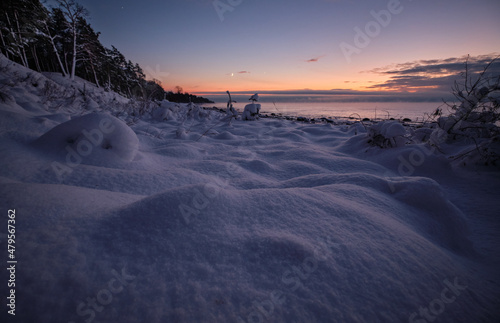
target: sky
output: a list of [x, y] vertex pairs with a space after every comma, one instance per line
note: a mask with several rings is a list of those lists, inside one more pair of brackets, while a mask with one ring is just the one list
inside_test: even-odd
[[324, 91], [357, 93], [386, 92], [434, 93], [448, 91], [452, 85], [444, 82], [463, 69], [466, 56], [471, 55], [471, 62], [500, 54], [500, 0], [243, 0], [78, 0], [90, 13], [89, 21], [95, 30], [101, 32], [101, 40], [105, 46], [114, 45], [129, 59], [143, 67], [148, 78], [159, 79], [166, 90], [179, 86], [189, 93], [202, 94], [209, 92], [274, 92], [279, 91], [288, 93]]

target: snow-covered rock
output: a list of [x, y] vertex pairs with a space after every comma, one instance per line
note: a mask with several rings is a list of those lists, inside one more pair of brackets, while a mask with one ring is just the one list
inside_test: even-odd
[[259, 114], [261, 107], [261, 105], [256, 103], [253, 103], [246, 105], [242, 114], [242, 120], [256, 120], [259, 118]]

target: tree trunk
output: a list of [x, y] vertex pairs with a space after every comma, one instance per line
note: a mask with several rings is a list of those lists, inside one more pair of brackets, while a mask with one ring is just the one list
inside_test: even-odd
[[[90, 64], [92, 72], [93, 72], [95, 83], [98, 88], [100, 87], [96, 72], [93, 62], [94, 61], [90, 58]], [[90, 55], [92, 54], [89, 53], [89, 57], [91, 57]]]
[[32, 53], [35, 63], [36, 68], [38, 72], [41, 72], [41, 68], [36, 51], [36, 47], [34, 45], [32, 48]]
[[66, 69], [65, 69], [59, 54], [56, 46], [54, 40], [55, 37], [52, 37], [50, 34], [50, 30], [48, 26], [47, 22], [44, 22], [45, 26], [47, 30], [47, 36], [49, 39], [51, 43], [55, 54], [60, 67], [62, 72], [63, 76], [66, 77], [68, 73], [66, 71]]
[[5, 56], [9, 59], [10, 59], [8, 50], [7, 49], [7, 48], [4, 38], [3, 34], [0, 28], [0, 36], [2, 43], [3, 46], [5, 50]]
[[[18, 38], [16, 35], [15, 31], [11, 23], [9, 16], [7, 12], [5, 12], [5, 14], [7, 21], [8, 29], [11, 35], [14, 42], [15, 50], [17, 50], [17, 56], [21, 59], [22, 65], [26, 66], [25, 62], [24, 62], [22, 54], [20, 50], [20, 46]], [[15, 53], [14, 56], [16, 56]]]
[[[66, 72], [67, 71], [69, 71], [68, 60], [68, 55], [65, 51], [64, 56], [64, 63], [66, 68]], [[69, 72], [66, 74], [69, 76], [70, 76]]]
[[19, 20], [17, 15], [17, 11], [15, 11], [14, 14], [15, 19], [17, 28], [19, 41], [19, 45], [18, 49], [21, 57], [21, 61], [22, 61], [24, 66], [29, 68], [28, 60], [26, 54], [25, 48], [24, 47], [22, 34], [20, 29]]
[[71, 80], [74, 80], [75, 78], [76, 65], [77, 57], [77, 39], [76, 24], [72, 27], [74, 28], [73, 33], [73, 52], [72, 63], [71, 76]]

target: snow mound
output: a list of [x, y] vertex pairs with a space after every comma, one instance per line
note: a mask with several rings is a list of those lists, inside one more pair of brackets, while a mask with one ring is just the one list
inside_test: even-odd
[[[275, 322], [308, 321], [306, 308], [316, 315], [310, 322], [322, 322], [321, 317], [344, 315], [347, 321], [356, 321], [359, 295], [345, 291], [362, 289], [370, 298], [361, 321], [389, 306], [385, 297], [375, 297], [387, 288], [401, 297], [392, 297], [395, 309], [385, 318], [403, 321], [419, 302], [420, 295], [411, 294], [415, 288], [424, 289], [429, 280], [435, 283], [457, 271], [451, 254], [428, 240], [412, 227], [401, 223], [403, 217], [414, 217], [419, 214], [370, 188], [363, 190], [363, 185], [371, 183], [374, 188], [382, 185], [381, 179], [373, 177], [365, 181], [360, 173], [351, 184], [339, 183], [349, 181], [348, 176], [336, 178], [337, 184], [330, 186], [320, 185], [308, 188], [238, 190], [215, 182], [173, 188], [104, 213], [101, 218], [84, 224], [86, 232], [90, 232], [88, 244], [80, 247], [88, 263], [101, 258], [104, 274], [124, 267], [128, 259], [136, 259], [123, 270], [130, 275], [130, 283], [136, 284], [123, 295], [136, 299], [127, 303], [129, 308], [123, 310], [121, 318], [124, 323], [137, 321], [136, 312], [161, 295], [165, 299], [180, 302], [176, 306], [158, 306], [144, 314], [149, 322], [170, 321], [191, 322], [204, 321], [203, 316], [209, 317], [209, 321], [237, 321], [241, 318], [250, 322], [262, 303], [276, 292], [287, 303], [276, 302], [269, 317]], [[61, 304], [75, 318], [74, 307], [70, 300], [83, 298], [57, 283], [57, 290], [66, 296]], [[99, 313], [99, 318], [109, 322], [113, 319], [111, 311]], [[93, 291], [99, 291], [101, 286], [85, 276]], [[216, 311], [210, 311], [216, 299], [225, 304]], [[427, 270], [430, 261], [436, 270]], [[346, 311], [344, 306], [334, 304], [346, 304], [352, 310]], [[307, 305], [315, 302], [314, 310]], [[179, 293], [186, 299], [179, 301]], [[111, 279], [104, 275], [101, 280]]]
[[390, 188], [394, 193], [394, 197], [412, 207], [417, 216], [412, 219], [413, 226], [417, 232], [422, 232], [431, 239], [456, 252], [465, 253], [473, 253], [473, 246], [468, 238], [469, 232], [465, 218], [461, 211], [447, 199], [440, 185], [435, 181], [431, 179], [422, 177], [413, 177], [405, 178], [403, 177], [393, 182], [389, 182]]
[[225, 131], [215, 136], [216, 139], [225, 140], [235, 140], [238, 138], [229, 132]]
[[63, 156], [65, 156], [66, 163], [70, 166], [81, 163], [86, 164], [104, 166], [112, 164], [115, 162], [129, 162], [133, 160], [137, 153], [139, 145], [139, 141], [133, 130], [122, 121], [106, 113], [92, 113], [71, 120], [58, 125], [43, 135], [34, 142], [34, 146], [42, 150]]

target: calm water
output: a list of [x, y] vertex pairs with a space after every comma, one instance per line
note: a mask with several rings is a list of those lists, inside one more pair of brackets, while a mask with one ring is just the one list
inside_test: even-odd
[[[277, 114], [281, 113], [284, 116], [325, 117], [349, 117], [349, 116], [374, 119], [375, 118], [393, 118], [397, 119], [402, 118], [409, 118], [415, 121], [420, 121], [428, 115], [433, 113], [436, 109], [442, 105], [442, 102], [290, 102], [282, 101], [273, 103], [266, 100], [261, 100], [261, 113], [273, 113]], [[244, 107], [250, 101], [239, 101], [233, 104], [238, 111], [242, 111]], [[213, 104], [207, 106], [215, 106], [226, 109], [226, 102], [217, 102]], [[446, 112], [445, 108], [442, 112]]]

